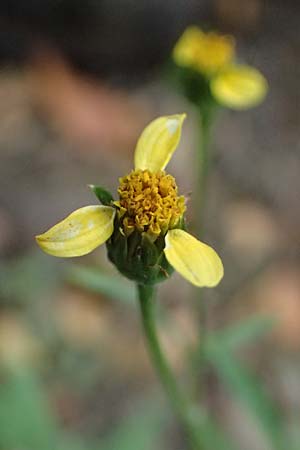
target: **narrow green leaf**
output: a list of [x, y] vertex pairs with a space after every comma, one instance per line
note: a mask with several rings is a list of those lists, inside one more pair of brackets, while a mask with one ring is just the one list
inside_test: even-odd
[[137, 406], [135, 412], [126, 417], [121, 424], [115, 427], [110, 435], [103, 439], [100, 446], [101, 450], [142, 450], [155, 450], [162, 447], [159, 444], [160, 436], [166, 421], [166, 414], [158, 401], [151, 400], [143, 402], [143, 405]]
[[31, 373], [18, 373], [4, 374], [0, 387], [0, 448], [21, 448], [33, 450], [52, 450], [57, 447], [58, 428], [53, 417], [50, 413], [47, 403], [38, 380]]
[[262, 385], [256, 377], [247, 370], [234, 356], [231, 352], [227, 351], [222, 345], [222, 343], [206, 343], [204, 350], [204, 356], [212, 365], [220, 378], [236, 397], [244, 404], [255, 419], [276, 450], [285, 450], [288, 448], [286, 435], [283, 424], [283, 420], [277, 406], [273, 402]]
[[200, 421], [199, 432], [201, 437], [201, 441], [203, 444], [205, 450], [236, 450], [236, 447], [229, 436], [222, 430], [217, 422], [211, 417], [207, 416]]
[[65, 432], [55, 419], [51, 411], [41, 383], [36, 374], [28, 371], [7, 371], [1, 372], [0, 395], [0, 449], [49, 450], [95, 450], [101, 447], [93, 447], [90, 442], [84, 442], [81, 436]]
[[134, 284], [121, 277], [109, 275], [101, 271], [101, 268], [95, 268], [71, 265], [66, 272], [66, 280], [70, 283], [95, 293], [105, 295], [114, 300], [118, 300], [129, 305], [134, 305], [134, 301], [136, 297], [135, 287]]
[[238, 350], [241, 346], [246, 345], [264, 336], [269, 333], [274, 325], [275, 321], [272, 317], [253, 316], [247, 320], [238, 323], [225, 329], [215, 333], [207, 338], [213, 342], [216, 341], [222, 343], [222, 348], [226, 348], [226, 350], [231, 351]]
[[102, 450], [102, 448], [98, 446], [96, 446], [89, 441], [90, 442], [85, 442], [85, 441], [82, 437], [75, 434], [69, 434], [63, 433], [60, 437], [59, 444], [59, 448], [56, 450]]
[[92, 185], [89, 185], [90, 188], [94, 193], [102, 204], [107, 206], [111, 206], [111, 204], [114, 200], [112, 195], [109, 191], [104, 188], [100, 186], [94, 185], [90, 184]]
[[27, 305], [36, 301], [43, 297], [44, 293], [55, 289], [62, 278], [61, 274], [64, 261], [54, 262], [54, 258], [48, 258], [39, 251], [35, 251], [23, 257], [19, 257], [4, 264], [0, 264], [0, 294], [3, 300], [9, 302], [10, 307], [13, 302]]

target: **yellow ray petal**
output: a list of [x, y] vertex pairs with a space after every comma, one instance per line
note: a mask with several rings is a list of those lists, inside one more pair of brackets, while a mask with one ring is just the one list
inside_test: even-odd
[[113, 225], [115, 213], [115, 209], [107, 206], [96, 205], [83, 207], [75, 211], [63, 220], [51, 228], [46, 232], [36, 237], [36, 241], [43, 251], [52, 255], [59, 257], [70, 257], [81, 256], [89, 253], [97, 247], [105, 242], [111, 235], [113, 231]]
[[201, 45], [204, 35], [200, 28], [193, 26], [189, 26], [184, 32], [179, 39], [176, 44], [173, 50], [173, 58], [177, 65], [182, 66], [190, 66], [194, 65], [197, 60], [197, 53], [200, 45]]
[[200, 287], [212, 287], [218, 284], [222, 278], [224, 273], [222, 261], [215, 251], [209, 246], [201, 242], [183, 230], [177, 229], [173, 229], [168, 232], [166, 236], [166, 246], [164, 250], [168, 262], [185, 278], [193, 284]]
[[182, 124], [187, 114], [177, 114], [173, 115], [160, 117], [151, 122], [143, 131], [139, 139], [136, 147], [134, 160], [135, 164], [135, 169], [139, 169], [143, 170], [147, 169], [154, 173], [164, 169], [168, 163], [179, 142], [181, 135]]
[[227, 68], [218, 73], [211, 81], [210, 85], [212, 93], [218, 102], [230, 108], [240, 110], [250, 108], [262, 102], [266, 95], [268, 88], [267, 82], [263, 75], [256, 69], [245, 65], [235, 65]]

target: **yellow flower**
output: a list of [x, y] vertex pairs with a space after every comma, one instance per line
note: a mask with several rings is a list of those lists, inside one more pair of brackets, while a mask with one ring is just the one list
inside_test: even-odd
[[252, 67], [244, 65], [231, 65], [219, 72], [210, 82], [211, 91], [216, 100], [221, 104], [233, 109], [244, 109], [255, 106], [263, 101], [266, 95], [268, 89], [268, 85], [266, 80], [261, 73]]
[[[90, 252], [106, 241], [110, 259], [114, 262], [121, 272], [130, 278], [154, 282], [159, 272], [165, 277], [169, 274], [168, 264], [194, 285], [211, 287], [217, 285], [223, 276], [223, 265], [217, 253], [210, 247], [183, 230], [185, 206], [184, 197], [179, 196], [175, 179], [164, 171], [180, 140], [182, 124], [185, 118], [185, 113], [158, 118], [149, 124], [142, 133], [137, 144], [134, 157], [135, 167], [130, 174], [120, 179], [119, 200], [107, 206], [87, 206], [77, 210], [43, 234], [35, 237], [42, 250], [54, 256], [63, 257], [81, 256]], [[134, 252], [133, 264], [130, 260]], [[148, 269], [152, 277], [147, 276]]]
[[173, 57], [177, 65], [186, 67], [190, 67], [209, 77], [228, 64], [233, 60], [235, 53], [235, 43], [233, 37], [213, 32], [204, 33], [197, 26], [190, 26], [185, 31], [176, 44], [173, 51]]
[[[203, 80], [209, 91], [209, 95], [221, 105], [234, 109], [240, 110], [249, 108], [258, 105], [265, 98], [268, 88], [267, 82], [263, 75], [257, 70], [249, 66], [235, 63], [235, 43], [233, 37], [213, 32], [205, 33], [195, 26], [192, 26], [187, 28], [176, 44], [173, 50], [173, 59], [178, 66], [194, 69], [199, 75], [199, 86], [193, 86], [195, 92], [189, 95], [197, 103], [199, 103], [199, 92], [203, 87]], [[189, 76], [186, 80], [188, 88], [190, 83]], [[206, 100], [204, 89], [203, 99]]]

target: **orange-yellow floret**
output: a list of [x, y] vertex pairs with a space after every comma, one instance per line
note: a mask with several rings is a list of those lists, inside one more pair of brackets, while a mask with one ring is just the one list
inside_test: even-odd
[[183, 196], [178, 196], [178, 189], [174, 177], [162, 171], [156, 173], [152, 173], [148, 170], [142, 170], [138, 169], [133, 171], [128, 175], [119, 179], [120, 183], [118, 191], [120, 200], [116, 203], [119, 208], [119, 216], [122, 222], [124, 232], [128, 236], [135, 228], [140, 232], [146, 232], [152, 239], [161, 234], [165, 234], [169, 230], [177, 226], [185, 211], [185, 201]]

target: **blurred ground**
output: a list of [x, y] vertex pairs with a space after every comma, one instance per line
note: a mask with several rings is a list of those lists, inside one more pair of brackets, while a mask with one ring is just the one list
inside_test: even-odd
[[[152, 397], [163, 404], [143, 343], [135, 302], [119, 302], [74, 286], [66, 280], [70, 262], [56, 260], [38, 252], [33, 237], [76, 208], [95, 201], [87, 186], [91, 183], [100, 184], [116, 193], [118, 177], [131, 170], [135, 142], [142, 129], [155, 116], [184, 111], [188, 114], [180, 146], [168, 169], [176, 176], [183, 195], [193, 192], [193, 158], [197, 135], [195, 114], [192, 107], [176, 94], [164, 80], [157, 78], [129, 92], [93, 82], [72, 72], [60, 59], [49, 58], [46, 63], [33, 64], [20, 71], [2, 70], [0, 80], [0, 358], [4, 365], [33, 368], [44, 380], [48, 397], [58, 420], [65, 428], [89, 436], [105, 436], [135, 409], [138, 404]], [[295, 2], [248, 0], [242, 10], [237, 0], [217, 0], [199, 5], [191, 1], [200, 25], [205, 21], [215, 27], [235, 34], [241, 59], [259, 68], [269, 81], [270, 92], [264, 104], [245, 113], [225, 112], [220, 116], [214, 146], [216, 165], [210, 181], [205, 240], [218, 249], [224, 261], [226, 275], [221, 285], [212, 292], [205, 292], [210, 329], [218, 329], [257, 313], [276, 317], [276, 325], [268, 338], [242, 355], [262, 378], [282, 409], [289, 427], [293, 428], [300, 406], [299, 361], [300, 339], [300, 280], [299, 243], [300, 216], [299, 89], [300, 61], [299, 3]], [[188, 379], [186, 372], [187, 354], [197, 338], [193, 304], [189, 298], [190, 288], [175, 275], [160, 291], [162, 338], [173, 364], [183, 379]], [[208, 402], [243, 450], [270, 449], [247, 414], [216, 381], [212, 380], [207, 392]], [[181, 437], [164, 405], [162, 411], [165, 428], [160, 448], [182, 449]], [[110, 275], [116, 273], [106, 260], [104, 247], [74, 264], [98, 265]]]

